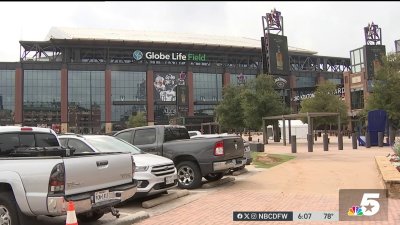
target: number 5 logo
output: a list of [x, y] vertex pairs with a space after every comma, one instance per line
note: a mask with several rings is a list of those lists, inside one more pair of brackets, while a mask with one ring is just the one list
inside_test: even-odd
[[380, 206], [380, 205], [378, 201], [372, 199], [379, 199], [379, 193], [364, 193], [360, 204], [363, 210], [363, 214], [366, 216], [372, 216], [379, 212]]

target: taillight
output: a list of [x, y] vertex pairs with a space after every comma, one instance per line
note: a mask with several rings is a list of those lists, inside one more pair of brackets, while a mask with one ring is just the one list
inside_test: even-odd
[[215, 156], [220, 156], [224, 155], [224, 146], [223, 141], [220, 141], [215, 144], [214, 153]]
[[23, 127], [22, 126], [21, 131], [31, 131], [34, 130], [30, 127]]
[[49, 194], [56, 194], [63, 193], [65, 189], [65, 171], [64, 164], [62, 163], [58, 163], [60, 164], [55, 165], [51, 172], [50, 176], [49, 185]]
[[136, 166], [133, 155], [131, 155], [132, 165], [132, 175], [134, 175]]

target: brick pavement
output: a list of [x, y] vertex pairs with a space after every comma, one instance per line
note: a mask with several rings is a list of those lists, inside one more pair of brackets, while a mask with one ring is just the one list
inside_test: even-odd
[[140, 225], [166, 224], [198, 225], [213, 224], [243, 224], [247, 225], [256, 224], [334, 224], [364, 224], [369, 225], [400, 224], [400, 216], [397, 210], [400, 206], [400, 200], [389, 199], [389, 221], [353, 222], [347, 221], [331, 222], [309, 221], [279, 222], [263, 222], [257, 221], [233, 222], [233, 211], [330, 211], [339, 211], [338, 199], [338, 195], [315, 194], [305, 193], [293, 193], [287, 194], [276, 192], [255, 191], [251, 190], [230, 192], [228, 193], [223, 190], [221, 190], [176, 209], [157, 216], [152, 217], [137, 224]]
[[[306, 145], [300, 143], [296, 159], [256, 174], [221, 190], [209, 194], [185, 205], [137, 223], [141, 225], [164, 224], [190, 225], [227, 224], [328, 224], [364, 224], [369, 225], [400, 224], [400, 214], [396, 212], [400, 205], [400, 200], [389, 199], [389, 221], [355, 222], [344, 221], [334, 222], [310, 221], [282, 222], [267, 222], [255, 221], [233, 222], [233, 211], [338, 211], [338, 188], [382, 188], [378, 178], [378, 174], [373, 161], [375, 155], [385, 155], [392, 150], [388, 148], [378, 148], [366, 149], [360, 146], [358, 150], [352, 150], [350, 142], [345, 140], [345, 147], [344, 151], [338, 151], [336, 146], [332, 144], [330, 152], [323, 152], [320, 145], [316, 144], [314, 153], [308, 153]], [[265, 147], [266, 152], [275, 153], [290, 153], [290, 146], [283, 146], [277, 143], [271, 143]], [[330, 181], [325, 175], [330, 173]], [[293, 184], [299, 185], [293, 187]]]

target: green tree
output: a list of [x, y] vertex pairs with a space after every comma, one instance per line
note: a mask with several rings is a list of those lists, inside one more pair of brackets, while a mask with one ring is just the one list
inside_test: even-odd
[[262, 117], [268, 116], [281, 115], [288, 112], [278, 93], [275, 89], [275, 83], [273, 77], [265, 74], [257, 75], [257, 78], [248, 82], [245, 87], [242, 93], [241, 101], [241, 105], [243, 109], [244, 123], [247, 128], [259, 130], [262, 125]]
[[366, 107], [367, 111], [371, 110], [380, 109], [385, 110], [388, 114], [389, 120], [392, 128], [399, 129], [400, 127], [400, 100], [399, 96], [400, 78], [400, 54], [390, 53], [386, 57], [382, 57], [382, 65], [375, 76], [373, 82], [374, 86], [371, 94], [368, 98]]
[[[342, 124], [347, 124], [348, 119], [347, 114], [347, 107], [344, 101], [340, 99], [340, 97], [334, 94], [336, 87], [336, 85], [328, 81], [317, 88], [314, 94], [315, 96], [311, 98], [301, 101], [301, 108], [300, 113], [313, 112], [339, 112], [340, 114]], [[314, 123], [314, 127], [324, 126], [325, 132], [329, 124], [337, 125], [337, 115], [332, 117], [318, 117], [313, 119]], [[307, 118], [303, 118], [302, 121], [307, 123]]]
[[128, 123], [127, 121], [127, 126], [130, 128], [138, 127], [142, 126], [146, 126], [147, 124], [147, 122], [145, 116], [146, 116], [144, 112], [138, 112], [135, 116], [131, 115], [129, 118]]
[[257, 78], [248, 82], [243, 86], [230, 86], [225, 88], [223, 92], [223, 100], [216, 108], [217, 117], [218, 121], [224, 128], [240, 130], [244, 128], [248, 128], [258, 130], [262, 127], [262, 117], [277, 115], [281, 115], [289, 111], [285, 106], [276, 90], [274, 89], [275, 85], [273, 77], [269, 75], [257, 75]]
[[216, 108], [215, 113], [216, 111], [217, 120], [221, 126], [225, 129], [232, 129], [236, 131], [242, 131], [243, 127], [244, 127], [244, 123], [243, 118], [244, 120], [243, 110], [241, 104], [241, 97], [242, 97], [241, 93], [243, 92], [244, 88], [243, 86], [233, 86], [229, 85], [223, 89], [223, 99], [220, 103]]

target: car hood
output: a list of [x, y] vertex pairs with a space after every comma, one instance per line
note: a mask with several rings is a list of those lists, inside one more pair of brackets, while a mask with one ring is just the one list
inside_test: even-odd
[[160, 156], [152, 154], [146, 153], [144, 154], [137, 154], [133, 155], [134, 160], [136, 165], [139, 166], [152, 166], [169, 164], [173, 164], [173, 161], [165, 157]]

